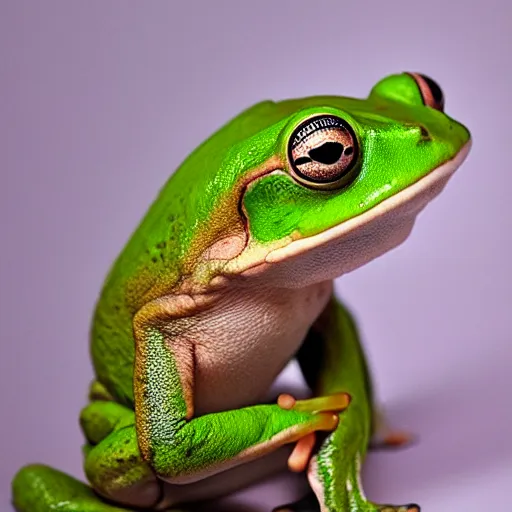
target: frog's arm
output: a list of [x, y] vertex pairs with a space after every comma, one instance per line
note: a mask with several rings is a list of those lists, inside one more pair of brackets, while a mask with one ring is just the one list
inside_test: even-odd
[[[310, 330], [305, 341], [298, 354], [298, 360], [306, 380], [316, 395], [327, 395], [341, 391], [350, 393], [351, 404], [344, 413], [336, 430], [328, 436], [309, 463], [308, 476], [312, 488], [326, 511], [364, 510], [370, 512], [383, 510], [382, 505], [377, 505], [367, 501], [362, 491], [359, 477], [360, 467], [366, 453], [372, 430], [372, 394], [369, 373], [354, 321], [348, 311], [333, 297], [323, 312]], [[286, 506], [283, 511], [310, 510], [303, 505], [308, 502], [308, 498], [299, 504]], [[401, 507], [389, 506], [389, 510], [402, 512], [418, 510], [414, 504]]]
[[201, 362], [195, 359], [195, 345], [204, 341], [198, 328], [193, 328], [194, 317], [203, 305], [189, 296], [177, 296], [157, 300], [144, 307], [134, 318], [134, 330], [136, 342], [134, 384], [137, 434], [142, 455], [159, 477], [173, 483], [183, 483], [195, 481], [271, 452], [283, 444], [294, 442], [318, 430], [332, 431], [337, 423], [337, 415], [332, 412], [345, 408], [349, 401], [345, 395], [325, 399], [320, 407], [316, 401], [297, 401], [291, 409], [276, 405], [260, 405], [194, 417], [194, 375]]

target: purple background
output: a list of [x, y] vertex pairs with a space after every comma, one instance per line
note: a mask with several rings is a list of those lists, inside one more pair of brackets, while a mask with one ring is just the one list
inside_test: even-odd
[[[393, 422], [420, 435], [421, 443], [403, 452], [371, 454], [365, 469], [368, 496], [381, 501], [418, 501], [427, 512], [502, 510], [512, 481], [511, 319], [510, 132], [512, 82], [510, 68], [510, 2], [390, 1], [386, 2], [296, 1], [215, 2], [39, 1], [2, 0], [0, 12], [0, 146], [2, 239], [0, 296], [1, 382], [2, 395], [0, 508], [7, 508], [10, 477], [20, 465], [37, 460], [81, 476], [81, 435], [76, 421], [92, 374], [88, 357], [87, 334], [92, 307], [107, 269], [167, 176], [198, 143], [238, 111], [260, 100], [328, 93], [363, 97], [382, 75], [414, 69], [438, 79], [447, 96], [447, 113], [467, 124], [474, 136], [473, 152], [439, 199], [422, 214], [410, 239], [402, 247], [341, 280], [337, 285], [360, 318], [379, 389]], [[289, 477], [244, 493], [237, 500], [252, 504], [251, 511], [265, 511], [300, 492], [294, 479]], [[283, 378], [288, 382], [299, 379], [292, 365]]]

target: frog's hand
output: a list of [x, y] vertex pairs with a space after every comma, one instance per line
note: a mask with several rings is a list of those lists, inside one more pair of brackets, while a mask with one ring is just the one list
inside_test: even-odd
[[299, 363], [307, 381], [317, 395], [327, 395], [342, 391], [348, 392], [352, 399], [349, 407], [340, 418], [340, 423], [334, 432], [327, 437], [309, 464], [308, 477], [312, 488], [321, 504], [310, 505], [311, 501], [304, 500], [298, 503], [281, 507], [275, 510], [302, 512], [347, 512], [351, 510], [363, 510], [367, 512], [385, 511], [416, 512], [420, 509], [415, 505], [408, 505], [399, 507], [378, 505], [368, 502], [362, 491], [360, 481], [360, 466], [366, 452], [372, 428], [372, 402], [371, 389], [367, 367], [354, 322], [345, 308], [333, 298], [310, 331], [298, 355]]
[[194, 417], [194, 376], [201, 364], [195, 356], [196, 343], [205, 343], [204, 335], [194, 326], [192, 314], [197, 314], [201, 307], [199, 300], [187, 296], [160, 299], [145, 306], [134, 318], [134, 330], [136, 343], [134, 379], [134, 390], [137, 432], [141, 454], [159, 477], [167, 482], [179, 484], [193, 482], [270, 453], [285, 444], [294, 442], [318, 430], [333, 431], [338, 421], [336, 412], [348, 406], [348, 397], [342, 394], [323, 404], [323, 410], [317, 409], [317, 402], [313, 402], [308, 410], [308, 401], [298, 401], [291, 409], [277, 405], [261, 405]]

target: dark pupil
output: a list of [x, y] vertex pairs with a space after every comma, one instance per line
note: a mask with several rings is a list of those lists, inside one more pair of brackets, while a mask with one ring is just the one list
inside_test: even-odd
[[431, 92], [433, 97], [436, 102], [436, 103], [441, 105], [443, 102], [443, 93], [441, 89], [437, 83], [429, 77], [425, 75], [420, 75], [425, 81], [430, 89]]
[[338, 161], [343, 153], [344, 146], [340, 143], [336, 142], [326, 142], [320, 146], [309, 151], [309, 155], [313, 160], [323, 164], [329, 165], [333, 164]]

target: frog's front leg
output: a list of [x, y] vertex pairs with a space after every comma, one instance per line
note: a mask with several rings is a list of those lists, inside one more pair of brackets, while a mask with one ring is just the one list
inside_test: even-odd
[[169, 298], [160, 299], [144, 307], [134, 318], [134, 330], [136, 343], [134, 379], [134, 391], [137, 435], [142, 456], [160, 479], [176, 484], [191, 483], [270, 453], [285, 444], [298, 441], [316, 431], [332, 431], [338, 423], [338, 412], [348, 407], [349, 398], [344, 392], [321, 400], [294, 401], [292, 405], [285, 399], [284, 404], [260, 405], [194, 416], [194, 377], [201, 362], [195, 359], [195, 345], [202, 342], [200, 329], [194, 328], [194, 315], [201, 313], [199, 302], [187, 296]]
[[360, 480], [360, 469], [367, 450], [372, 431], [372, 392], [369, 374], [354, 322], [347, 310], [333, 298], [311, 329], [298, 355], [299, 362], [307, 382], [317, 395], [326, 395], [343, 391], [348, 392], [352, 399], [349, 407], [340, 418], [340, 422], [336, 430], [327, 437], [309, 463], [308, 477], [317, 500], [309, 496], [297, 503], [280, 507], [275, 511], [284, 512], [419, 512], [419, 507], [413, 504], [400, 506], [378, 505], [367, 500], [363, 492]]

